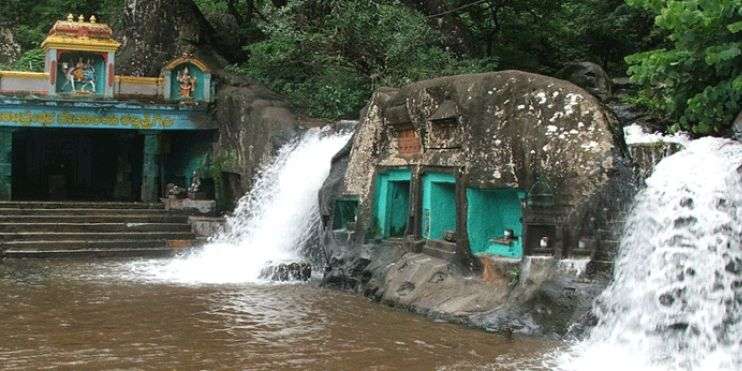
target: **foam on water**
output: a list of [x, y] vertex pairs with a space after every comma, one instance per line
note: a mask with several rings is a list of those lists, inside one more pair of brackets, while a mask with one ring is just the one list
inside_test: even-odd
[[691, 140], [687, 133], [679, 132], [672, 135], [665, 135], [661, 133], [648, 133], [640, 126], [636, 124], [626, 126], [623, 130], [625, 142], [629, 145], [633, 144], [652, 143], [662, 142], [663, 143], [675, 143], [683, 145], [687, 145]]
[[638, 195], [624, 231], [615, 267], [614, 280], [593, 305], [598, 322], [586, 340], [555, 356], [554, 369], [566, 370], [742, 370], [742, 324], [740, 308], [742, 291], [742, 144], [727, 139], [705, 138], [688, 143], [686, 149], [661, 161], [647, 182], [647, 188]]
[[230, 283], [259, 282], [260, 271], [269, 263], [300, 260], [299, 250], [313, 235], [319, 223], [318, 202], [318, 192], [329, 173], [332, 158], [347, 142], [352, 134], [331, 132], [327, 129], [312, 129], [298, 140], [282, 147], [273, 161], [263, 168], [251, 191], [240, 200], [233, 216], [227, 218], [225, 231], [211, 238], [209, 244], [199, 251], [164, 262], [135, 263], [131, 266], [134, 273], [147, 279], [186, 283]]

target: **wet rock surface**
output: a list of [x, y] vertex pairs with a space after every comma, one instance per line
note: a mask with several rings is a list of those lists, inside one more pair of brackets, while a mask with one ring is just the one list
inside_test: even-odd
[[239, 197], [252, 187], [251, 183], [261, 166], [274, 155], [279, 148], [296, 137], [300, 129], [298, 116], [290, 105], [279, 96], [251, 79], [226, 73], [222, 75], [223, 83], [217, 93], [213, 114], [215, 120], [220, 123], [219, 136], [215, 147], [214, 158], [220, 160], [223, 171], [238, 175], [234, 179], [234, 193]]
[[269, 265], [262, 270], [260, 274], [260, 278], [278, 282], [297, 281], [308, 281], [311, 277], [312, 268], [310, 263], [302, 262], [295, 262], [293, 263], [285, 263]]
[[[436, 319], [443, 320], [502, 334], [562, 338], [566, 336], [577, 336], [582, 333], [570, 326], [576, 323], [581, 324], [582, 328], [590, 326], [584, 319], [589, 318], [592, 301], [608, 283], [607, 277], [587, 279], [584, 274], [563, 269], [554, 258], [526, 258], [525, 263], [497, 262], [499, 272], [485, 280], [482, 276], [470, 273], [457, 264], [423, 254], [404, 251], [388, 244], [383, 243], [366, 245], [350, 249], [336, 250], [323, 278], [323, 285], [364, 295], [372, 300]], [[514, 279], [511, 272], [525, 268], [528, 272], [520, 272], [520, 278]]]

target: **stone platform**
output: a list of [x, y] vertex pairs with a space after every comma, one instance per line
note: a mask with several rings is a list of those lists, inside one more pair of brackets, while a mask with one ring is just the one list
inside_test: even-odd
[[169, 256], [174, 254], [177, 249], [190, 246], [195, 239], [188, 221], [189, 213], [184, 211], [165, 210], [163, 204], [155, 203], [85, 202], [0, 202], [0, 258], [106, 257], [157, 256]]

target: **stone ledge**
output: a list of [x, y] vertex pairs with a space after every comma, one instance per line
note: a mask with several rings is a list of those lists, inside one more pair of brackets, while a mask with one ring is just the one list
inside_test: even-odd
[[209, 237], [213, 236], [222, 231], [223, 227], [226, 222], [225, 218], [223, 217], [195, 216], [191, 216], [188, 218], [188, 222], [191, 226], [191, 230], [196, 236], [201, 237]]
[[169, 198], [161, 198], [161, 200], [164, 205], [166, 210], [190, 210], [206, 215], [214, 215], [216, 212], [216, 200], [194, 200], [186, 198], [185, 199]]

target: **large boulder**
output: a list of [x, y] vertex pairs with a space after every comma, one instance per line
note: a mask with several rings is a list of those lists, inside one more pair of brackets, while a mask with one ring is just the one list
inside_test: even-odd
[[[565, 334], [570, 323], [586, 314], [592, 300], [607, 280], [611, 257], [615, 252], [615, 236], [606, 230], [617, 225], [635, 190], [635, 182], [628, 161], [620, 124], [593, 94], [567, 81], [519, 71], [453, 76], [417, 82], [398, 89], [384, 88], [376, 91], [365, 109], [350, 145], [335, 157], [330, 177], [320, 192], [321, 210], [326, 225], [324, 247], [330, 256], [324, 284], [359, 292], [377, 300], [424, 314], [498, 331], [537, 334]], [[518, 259], [474, 255], [470, 247], [469, 218], [476, 222], [484, 216], [470, 214], [468, 192], [505, 189], [538, 195], [550, 193], [553, 201], [539, 205], [527, 197], [521, 200], [523, 230], [517, 233], [525, 242], [526, 256]], [[455, 184], [455, 241], [431, 241], [423, 236], [425, 214], [423, 204], [426, 173], [448, 174]], [[402, 174], [409, 170], [407, 225], [402, 237], [382, 238], [375, 210], [380, 174]], [[334, 200], [358, 200], [355, 221], [337, 229], [334, 225]], [[546, 249], [539, 242], [550, 227], [554, 232]], [[583, 267], [577, 270], [564, 269], [566, 262]]]
[[[519, 71], [505, 71], [493, 73], [453, 76], [418, 82], [399, 89], [383, 89], [375, 93], [355, 134], [343, 185], [336, 190], [337, 194], [355, 195], [360, 198], [358, 229], [370, 228], [373, 169], [380, 166], [430, 166], [460, 169], [462, 178], [472, 187], [512, 187], [529, 191], [539, 179], [548, 179], [560, 209], [566, 214], [561, 223], [577, 238], [586, 225], [578, 223], [584, 215], [607, 207], [588, 202], [595, 199], [622, 204], [626, 195], [601, 193], [612, 182], [617, 181], [625, 166], [625, 148], [622, 130], [611, 113], [604, 108], [600, 101], [584, 90], [566, 81]], [[408, 154], [400, 152], [399, 128], [411, 128], [423, 145], [418, 153]], [[449, 133], [435, 133], [443, 126], [434, 127], [432, 121], [437, 116], [448, 116], [456, 122], [456, 127]]]

